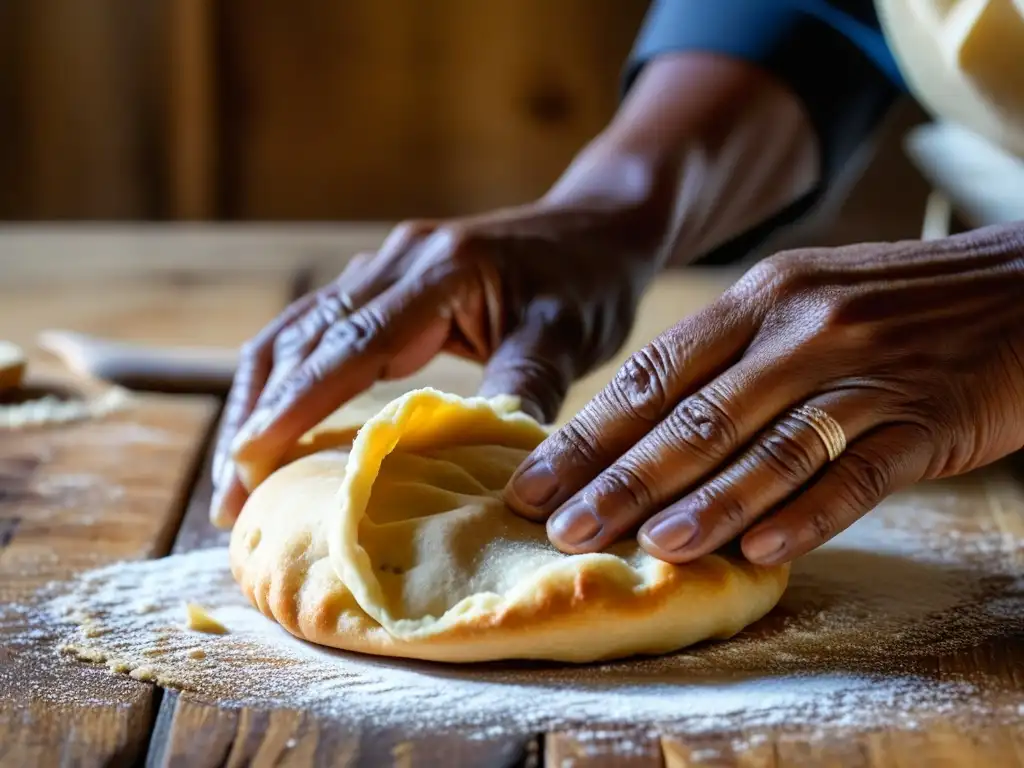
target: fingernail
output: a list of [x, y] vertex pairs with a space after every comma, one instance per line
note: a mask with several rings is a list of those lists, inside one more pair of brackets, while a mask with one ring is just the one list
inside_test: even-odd
[[577, 546], [593, 538], [600, 532], [602, 527], [601, 523], [589, 506], [584, 503], [578, 503], [564, 510], [549, 520], [548, 527], [549, 534], [561, 542], [570, 546]]
[[772, 530], [765, 532], [742, 542], [742, 550], [747, 559], [756, 562], [763, 562], [768, 563], [778, 559], [786, 545], [786, 537], [781, 532]]
[[538, 460], [530, 465], [513, 479], [511, 486], [511, 491], [520, 501], [529, 506], [540, 507], [552, 499], [558, 489], [558, 481], [550, 465], [546, 460]]
[[686, 514], [673, 514], [655, 524], [650, 530], [644, 532], [645, 537], [652, 543], [659, 548], [666, 551], [673, 551], [681, 549], [691, 542], [696, 536], [698, 528]]

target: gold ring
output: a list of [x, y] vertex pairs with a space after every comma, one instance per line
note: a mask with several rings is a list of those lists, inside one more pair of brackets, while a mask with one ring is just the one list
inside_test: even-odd
[[811, 427], [820, 438], [824, 444], [828, 453], [829, 461], [835, 461], [844, 451], [847, 443], [845, 433], [841, 425], [826, 412], [814, 406], [804, 404], [792, 411], [792, 416]]

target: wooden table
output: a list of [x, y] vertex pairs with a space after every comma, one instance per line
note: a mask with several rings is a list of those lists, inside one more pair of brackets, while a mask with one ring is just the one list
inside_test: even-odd
[[[106, 670], [4, 644], [5, 621], [0, 621], [0, 766], [137, 764], [160, 765], [523, 765], [572, 766], [623, 765], [910, 765], [945, 762], [966, 765], [1024, 765], [1024, 737], [1019, 724], [939, 716], [923, 729], [877, 728], [836, 737], [785, 727], [767, 729], [756, 743], [737, 748], [730, 733], [666, 734], [602, 732], [598, 738], [571, 733], [523, 733], [494, 741], [474, 742], [443, 734], [417, 739], [349, 731], [332, 722], [300, 712], [222, 708], [127, 678], [112, 679]], [[18, 229], [0, 232], [0, 335], [30, 347], [37, 331], [56, 326], [123, 339], [174, 344], [238, 345], [299, 292], [333, 277], [350, 254], [373, 247], [385, 230], [372, 227], [245, 228], [241, 229]], [[0, 606], [18, 604], [46, 582], [116, 560], [149, 558], [225, 543], [206, 521], [210, 490], [207, 450], [219, 408], [214, 397], [148, 394], [130, 414], [41, 435], [0, 435]], [[934, 658], [934, 666], [969, 679], [999, 680], [1004, 689], [1024, 694], [1024, 637], [1011, 633], [977, 647]], [[658, 285], [633, 342], [669, 325], [682, 307], [714, 294], [731, 275], [694, 272]], [[47, 480], [71, 469], [119, 485], [125, 493], [102, 506], [74, 489], [44, 492]], [[130, 449], [110, 449], [103, 430], [144, 428]], [[1006, 535], [1024, 541], [1024, 517], [1003, 511], [1000, 524]], [[58, 368], [33, 352], [36, 368], [52, 375]], [[599, 375], [583, 385], [582, 395], [601, 384]], [[617, 748], [627, 738], [630, 750]]]

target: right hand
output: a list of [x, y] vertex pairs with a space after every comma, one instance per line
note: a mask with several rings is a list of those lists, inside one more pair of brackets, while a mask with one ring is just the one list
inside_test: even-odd
[[396, 227], [376, 253], [358, 255], [335, 282], [296, 301], [243, 348], [238, 370], [228, 398], [214, 458], [214, 497], [210, 515], [219, 526], [233, 524], [247, 495], [232, 466], [233, 449], [271, 461], [280, 458], [299, 437], [343, 404], [380, 380], [407, 377], [443, 350], [486, 363], [481, 395], [511, 394], [521, 397], [524, 410], [545, 422], [554, 418], [572, 381], [613, 354], [627, 337], [641, 293], [657, 269], [660, 242], [651, 223], [639, 209], [542, 202], [480, 216], [439, 222], [409, 222]]

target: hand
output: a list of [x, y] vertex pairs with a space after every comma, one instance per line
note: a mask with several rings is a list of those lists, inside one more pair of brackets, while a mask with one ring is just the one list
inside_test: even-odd
[[[998, 459], [1024, 446], [1024, 224], [1015, 224], [928, 243], [872, 244], [784, 253], [760, 263], [710, 307], [678, 324], [632, 357], [602, 393], [530, 455], [506, 488], [506, 499], [520, 514], [546, 522], [551, 540], [565, 552], [599, 551], [637, 528], [640, 545], [660, 559], [680, 564], [711, 552], [742, 534], [741, 550], [752, 563], [775, 564], [789, 561], [835, 536], [895, 490], [919, 480], [959, 474]], [[804, 403], [824, 411], [841, 426], [849, 443], [844, 453], [830, 463], [823, 438], [792, 410]]]
[[656, 269], [654, 229], [636, 209], [540, 203], [473, 218], [439, 222], [407, 222], [394, 230], [376, 254], [360, 254], [334, 283], [297, 301], [243, 348], [239, 368], [228, 398], [214, 461], [215, 494], [211, 514], [220, 525], [233, 522], [246, 496], [230, 459], [233, 446], [272, 461], [284, 453], [303, 433], [379, 379], [407, 377], [443, 350], [486, 363], [482, 395], [505, 393], [522, 397], [524, 410], [541, 419], [552, 419], [572, 380], [616, 351], [630, 328], [638, 297]]

